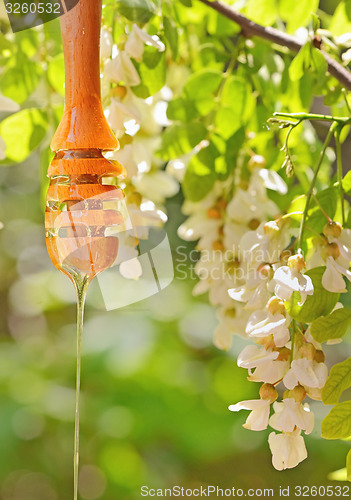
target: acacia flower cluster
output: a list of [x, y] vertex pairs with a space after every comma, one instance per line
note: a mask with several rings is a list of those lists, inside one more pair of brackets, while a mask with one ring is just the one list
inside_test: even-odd
[[[252, 174], [250, 180], [246, 184], [236, 180], [233, 174], [225, 181], [216, 183], [213, 190], [202, 200], [198, 202], [185, 201], [183, 211], [189, 218], [179, 227], [179, 234], [184, 240], [198, 241], [196, 248], [202, 253], [195, 267], [200, 280], [194, 288], [194, 295], [208, 293], [210, 303], [217, 308], [219, 323], [215, 331], [214, 344], [221, 349], [229, 349], [233, 334], [243, 335], [249, 315], [249, 308], [244, 308], [245, 297], [249, 297], [251, 306], [259, 308], [265, 304], [269, 294], [264, 284], [269, 278], [270, 270], [262, 265], [258, 274], [246, 271], [241, 254], [246, 253], [249, 260], [262, 260], [258, 254], [263, 249], [268, 254], [274, 249], [266, 233], [271, 233], [274, 240], [275, 229], [264, 228], [264, 221], [278, 214], [279, 210], [275, 203], [268, 198], [267, 189], [272, 189], [282, 194], [287, 193], [287, 186], [278, 173], [266, 170], [264, 157], [252, 154], [249, 164]], [[243, 299], [234, 303], [228, 294], [228, 290], [238, 286], [237, 292]], [[257, 238], [257, 252], [252, 251], [250, 237]], [[262, 246], [258, 247], [262, 240]]]
[[165, 198], [173, 195], [179, 190], [179, 183], [171, 176], [161, 169], [163, 162], [154, 154], [159, 148], [160, 133], [167, 122], [165, 110], [171, 91], [165, 87], [156, 95], [143, 99], [133, 94], [133, 88], [141, 84], [141, 80], [133, 61], [142, 62], [145, 45], [152, 46], [155, 51], [163, 52], [166, 48], [157, 36], [151, 36], [134, 24], [129, 32], [116, 45], [108, 28], [102, 28], [101, 35], [102, 85], [103, 102], [107, 119], [111, 127], [119, 139], [121, 146], [119, 150], [105, 155], [112, 160], [116, 160], [125, 167], [127, 175], [121, 185], [126, 196], [127, 216], [130, 222], [131, 232], [120, 235], [120, 248], [118, 258], [121, 262], [120, 271], [125, 278], [136, 279], [143, 273], [137, 259], [138, 253], [136, 247], [138, 239], [147, 237], [147, 227], [162, 226], [166, 219], [163, 207]]
[[[264, 296], [268, 290], [270, 297], [265, 306], [259, 305], [250, 315], [245, 330], [246, 335], [257, 344], [245, 347], [238, 357], [238, 366], [248, 369], [249, 380], [262, 383], [260, 391], [260, 400], [242, 402], [228, 407], [232, 411], [247, 409], [252, 410], [244, 426], [253, 430], [264, 430], [269, 426], [277, 432], [270, 433], [268, 441], [273, 456], [272, 461], [275, 468], [281, 470], [294, 467], [308, 456], [302, 433], [309, 434], [314, 427], [314, 417], [307, 403], [303, 403], [306, 397], [321, 401], [321, 392], [327, 380], [328, 372], [321, 344], [315, 341], [310, 332], [310, 325], [305, 323], [298, 324], [289, 316], [287, 307], [294, 293], [299, 295], [298, 306], [303, 306], [307, 298], [315, 293], [311, 278], [304, 271], [306, 266], [310, 269], [321, 265], [325, 266], [321, 285], [328, 291], [336, 293], [346, 291], [343, 275], [349, 279], [350, 272], [351, 248], [350, 231], [334, 221], [330, 221], [324, 227], [323, 234], [318, 238], [319, 246], [313, 247], [307, 256], [307, 265], [300, 250], [288, 257], [294, 247], [286, 248], [283, 235], [285, 231], [289, 240], [294, 232], [287, 224], [266, 223], [266, 243], [261, 239], [259, 246], [254, 242], [260, 238], [252, 234], [242, 238], [245, 249], [247, 239], [252, 242], [250, 256], [247, 262], [249, 283], [251, 274], [255, 269], [258, 274], [261, 266], [266, 267], [269, 279], [263, 280]], [[245, 301], [245, 308], [253, 309], [252, 297], [256, 295], [258, 288], [251, 290], [251, 297], [246, 285], [228, 291], [235, 301]], [[280, 235], [281, 246], [276, 245], [276, 253], [271, 253], [271, 260], [266, 250], [267, 240], [272, 240], [271, 228], [275, 225], [275, 232]], [[260, 245], [263, 259], [260, 263], [256, 256]], [[278, 397], [277, 386], [283, 394], [281, 402], [277, 402]], [[273, 413], [270, 417], [270, 407], [273, 402]], [[342, 308], [339, 302], [334, 308]]]
[[314, 293], [314, 285], [306, 270], [325, 265], [322, 286], [328, 291], [338, 293], [346, 291], [344, 277], [350, 280], [351, 231], [330, 220], [309, 250], [306, 259], [296, 245], [298, 229], [291, 224], [289, 216], [282, 216], [267, 194], [267, 189], [274, 189], [282, 194], [286, 193], [286, 185], [277, 173], [263, 168], [264, 160], [256, 155], [250, 160], [251, 178], [245, 187], [240, 180], [233, 191], [228, 188], [236, 181], [232, 178], [226, 183], [217, 183], [211, 193], [199, 203], [184, 202], [184, 212], [189, 216], [180, 229], [180, 235], [187, 240], [198, 240], [197, 248], [202, 254], [195, 267], [200, 280], [193, 290], [195, 294], [208, 292], [210, 302], [216, 307], [220, 323], [215, 332], [214, 341], [219, 348], [228, 349], [231, 345], [233, 333], [243, 335], [255, 343], [246, 346], [238, 356], [237, 365], [248, 370], [248, 380], [261, 384], [260, 399], [239, 402], [228, 407], [231, 411], [250, 410], [249, 415], [243, 427], [256, 431], [272, 428], [268, 441], [272, 454], [273, 466], [278, 470], [294, 467], [307, 457], [303, 434], [310, 434], [314, 426], [314, 416], [305, 399], [321, 400], [321, 392], [327, 380], [328, 372], [322, 347], [311, 335], [309, 324], [296, 322], [289, 314], [289, 303], [294, 299], [297, 307], [302, 307]]

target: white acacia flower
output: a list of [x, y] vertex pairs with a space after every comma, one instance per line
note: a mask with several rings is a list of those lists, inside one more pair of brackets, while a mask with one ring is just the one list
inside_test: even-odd
[[340, 253], [340, 254], [346, 261], [350, 263], [351, 259], [351, 230], [349, 229], [342, 229], [341, 232], [340, 236], [338, 238], [332, 237], [329, 236], [328, 239], [329, 243], [336, 243], [338, 246]]
[[312, 432], [314, 425], [314, 414], [311, 412], [307, 403], [303, 405], [295, 400], [294, 398], [287, 398], [280, 402], [276, 402], [272, 405], [275, 412], [270, 418], [269, 425], [276, 430], [283, 432], [288, 432], [290, 433], [294, 431], [296, 426], [299, 429], [304, 430], [306, 434], [310, 434]]
[[246, 282], [243, 286], [231, 289], [228, 290], [229, 296], [236, 301], [246, 303], [245, 308], [251, 310], [263, 309], [272, 295], [268, 287], [271, 280], [270, 275], [266, 276], [254, 269], [250, 269], [247, 277]]
[[101, 31], [100, 42], [100, 55], [101, 59], [106, 59], [110, 58], [112, 51], [113, 41], [111, 33], [106, 29], [102, 27]]
[[220, 349], [227, 350], [231, 347], [233, 335], [245, 336], [245, 328], [249, 313], [243, 309], [242, 304], [237, 304], [234, 309], [233, 307], [228, 308], [223, 306], [218, 308], [216, 314], [220, 324], [216, 328], [214, 334], [214, 345]]
[[146, 197], [152, 200], [156, 203], [162, 203], [164, 199], [175, 195], [179, 190], [179, 183], [172, 177], [164, 171], [153, 171], [146, 175], [140, 175], [135, 178], [134, 183], [138, 191]]
[[213, 342], [215, 346], [219, 349], [226, 351], [230, 349], [231, 345], [232, 345], [233, 335], [229, 328], [224, 324], [220, 323], [216, 328], [214, 332]]
[[246, 333], [253, 338], [263, 338], [272, 334], [274, 339], [275, 345], [278, 347], [283, 347], [290, 340], [290, 335], [288, 327], [290, 322], [290, 319], [279, 313], [272, 314], [269, 310], [260, 310], [251, 314], [246, 329]]
[[121, 262], [119, 269], [119, 270], [121, 274], [124, 278], [129, 279], [138, 280], [142, 275], [142, 267], [138, 258], [134, 258], [129, 260]]
[[268, 425], [270, 410], [270, 400], [264, 400], [260, 399], [258, 400], [248, 400], [240, 402], [234, 405], [230, 405], [229, 408], [230, 411], [237, 412], [241, 410], [251, 410], [251, 412], [245, 423], [244, 422], [243, 427], [250, 430], [257, 431], [265, 430]]
[[133, 24], [132, 30], [125, 45], [125, 50], [129, 57], [133, 57], [137, 61], [141, 62], [144, 49], [144, 44], [148, 45], [153, 46], [158, 49], [158, 51], [162, 52], [165, 50], [165, 46], [160, 40], [157, 36], [152, 36], [148, 35], [145, 31], [141, 30], [136, 24]]
[[328, 367], [323, 363], [319, 363], [312, 359], [301, 358], [297, 360], [292, 361], [290, 369], [283, 379], [284, 384], [288, 390], [292, 390], [299, 384], [305, 387], [320, 389], [324, 387], [328, 376]]
[[223, 242], [226, 248], [230, 248], [234, 250], [239, 249], [240, 241], [241, 239], [247, 231], [247, 227], [237, 222], [230, 220], [227, 217], [225, 220], [225, 224], [223, 228]]
[[[270, 384], [274, 384], [281, 380], [282, 380], [288, 369], [289, 365], [289, 361], [276, 361], [279, 355], [279, 351], [273, 351], [270, 349], [261, 348], [255, 345], [251, 345], [245, 347], [238, 357], [237, 363], [239, 367], [245, 368], [249, 370], [249, 375], [248, 379], [251, 381], [268, 383]], [[254, 372], [251, 371], [255, 368]]]
[[275, 271], [273, 280], [276, 282], [275, 291], [275, 295], [282, 300], [289, 300], [293, 292], [299, 292], [301, 296], [301, 300], [298, 305], [303, 305], [308, 295], [313, 295], [314, 287], [311, 279], [309, 276], [301, 274], [296, 268], [291, 268], [288, 266], [282, 266]]
[[116, 83], [122, 83], [127, 86], [135, 86], [139, 85], [141, 81], [138, 73], [130, 58], [125, 51], [120, 51], [113, 59], [109, 59], [105, 65], [105, 74], [107, 78]]
[[277, 434], [273, 432], [269, 435], [268, 441], [272, 454], [272, 462], [275, 469], [279, 471], [296, 467], [301, 462], [307, 458], [307, 453], [303, 437], [301, 435], [301, 430], [298, 429], [291, 433], [287, 433]]
[[259, 169], [255, 169], [252, 176], [258, 176], [263, 181], [265, 188], [276, 191], [281, 194], [285, 194], [289, 191], [287, 185], [280, 175], [276, 171], [263, 168]]
[[132, 94], [129, 90], [123, 100], [116, 98], [112, 98], [110, 105], [107, 111], [107, 117], [110, 124], [112, 128], [116, 131], [125, 131], [124, 123], [128, 120], [134, 120], [136, 124], [140, 124], [141, 120], [141, 113], [138, 105], [141, 100], [132, 95]]
[[335, 293], [346, 293], [347, 291], [343, 275], [351, 282], [351, 272], [346, 268], [341, 265], [330, 255], [326, 260], [326, 269], [323, 275], [322, 280], [322, 284], [324, 288], [328, 291]]
[[237, 361], [237, 365], [242, 368], [249, 369], [255, 368], [261, 364], [264, 364], [271, 361], [276, 360], [279, 355], [279, 351], [273, 351], [269, 348], [268, 350], [263, 347], [260, 347], [256, 345], [247, 345], [241, 352], [238, 356]]
[[235, 195], [229, 203], [227, 207], [227, 214], [232, 220], [241, 224], [248, 224], [253, 219], [257, 219], [260, 221], [265, 218], [274, 216], [279, 211], [275, 204], [266, 197], [263, 201], [257, 196], [255, 191], [251, 192], [248, 190], [246, 191], [240, 188], [238, 188]]
[[249, 231], [240, 239], [240, 257], [250, 266], [252, 266], [256, 269], [260, 264], [267, 263], [271, 263], [272, 264], [280, 260], [280, 256], [282, 252], [286, 247], [290, 240], [290, 234], [283, 225], [281, 229], [276, 222], [271, 221], [269, 222], [262, 222], [258, 228], [254, 231]]
[[[265, 364], [258, 365], [254, 372], [248, 377], [248, 381], [259, 382], [263, 382], [271, 384], [275, 384], [281, 381], [285, 375], [289, 368], [289, 362], [276, 360]], [[251, 373], [250, 369], [248, 373]]]

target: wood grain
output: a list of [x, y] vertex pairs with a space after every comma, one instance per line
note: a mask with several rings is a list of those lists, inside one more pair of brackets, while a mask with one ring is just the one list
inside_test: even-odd
[[87, 149], [94, 148], [102, 150], [114, 150], [118, 148], [118, 142], [111, 130], [104, 115], [101, 102], [100, 75], [100, 65], [99, 61], [102, 0], [80, 0], [76, 6], [67, 13], [60, 17], [61, 28], [65, 61], [65, 106], [64, 115], [50, 146], [53, 151], [64, 150]]

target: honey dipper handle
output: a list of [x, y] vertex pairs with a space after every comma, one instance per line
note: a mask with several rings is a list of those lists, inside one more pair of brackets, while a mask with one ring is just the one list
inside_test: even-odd
[[100, 75], [100, 65], [99, 61], [100, 51], [100, 36], [102, 5], [102, 0], [79, 0], [78, 4], [60, 18], [65, 64], [65, 108], [63, 117], [50, 146], [53, 151], [64, 150], [89, 149], [114, 150], [118, 147], [118, 142], [114, 136], [105, 118], [101, 104]]

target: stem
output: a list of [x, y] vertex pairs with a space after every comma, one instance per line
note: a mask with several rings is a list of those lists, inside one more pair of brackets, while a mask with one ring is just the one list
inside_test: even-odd
[[80, 406], [80, 392], [81, 370], [82, 333], [83, 329], [84, 307], [87, 289], [90, 281], [87, 275], [83, 276], [79, 275], [71, 275], [74, 283], [77, 295], [77, 351], [76, 374], [76, 390], [75, 413], [74, 449], [74, 500], [78, 500], [79, 459], [79, 428]]
[[276, 112], [272, 115], [275, 117], [279, 117], [291, 119], [295, 119], [301, 121], [306, 120], [310, 120], [327, 121], [336, 122], [345, 125], [351, 122], [351, 117], [336, 117], [328, 115], [324, 115], [311, 113], [290, 113]]
[[[237, 11], [228, 5], [216, 0], [199, 0], [204, 4], [241, 26], [242, 32], [246, 37], [257, 36], [267, 40], [273, 43], [287, 48], [294, 52], [298, 52], [304, 45], [296, 38], [284, 32], [269, 26], [267, 27], [260, 25], [247, 18]], [[318, 48], [328, 64], [328, 72], [337, 79], [344, 88], [351, 90], [351, 75], [350, 71], [324, 51]]]
[[337, 163], [337, 174], [339, 190], [340, 200], [341, 204], [342, 220], [342, 224], [344, 228], [346, 223], [345, 214], [344, 191], [342, 181], [343, 176], [342, 165], [342, 156], [341, 151], [340, 134], [343, 126], [339, 126], [335, 132], [336, 153]]
[[297, 242], [297, 249], [301, 249], [301, 247], [305, 225], [309, 208], [310, 203], [315, 185], [322, 162], [325, 155], [326, 150], [329, 144], [337, 126], [337, 123], [334, 121], [330, 127], [326, 138], [321, 151], [318, 161], [310, 187], [306, 197], [306, 202], [301, 222]]

